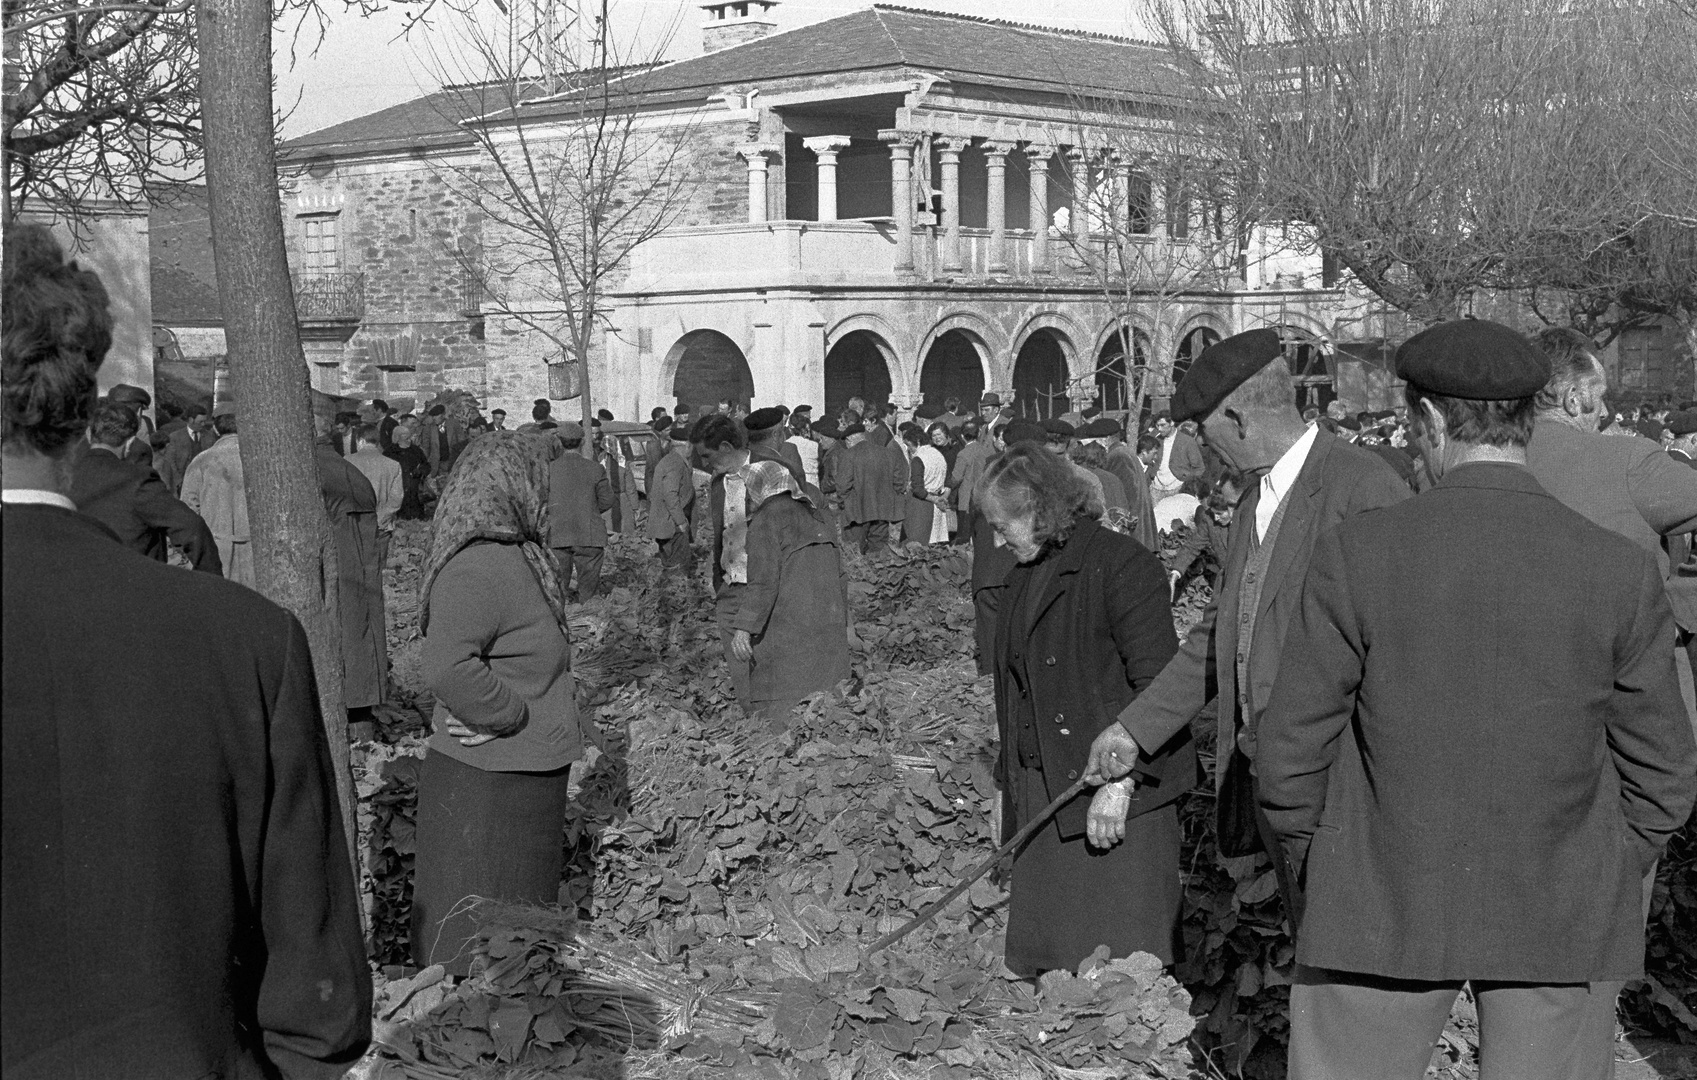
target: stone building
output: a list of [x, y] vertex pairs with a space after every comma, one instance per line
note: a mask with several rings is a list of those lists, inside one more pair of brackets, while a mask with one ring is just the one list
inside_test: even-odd
[[[772, 33], [772, 0], [723, 0], [705, 6], [704, 55], [632, 73], [613, 85], [648, 130], [674, 131], [687, 145], [688, 200], [667, 230], [637, 248], [610, 289], [605, 331], [589, 366], [593, 400], [623, 417], [646, 417], [651, 407], [731, 399], [835, 407], [854, 394], [914, 406], [992, 390], [1015, 396], [1022, 411], [1048, 415], [1097, 397], [1109, 409], [1122, 404], [1125, 343], [1152, 370], [1148, 385], [1158, 404], [1187, 358], [1210, 340], [1256, 326], [1281, 327], [1303, 395], [1318, 404], [1345, 383], [1361, 407], [1378, 406], [1390, 391], [1379, 348], [1338, 349], [1363, 324], [1359, 310], [1297, 233], [1263, 230], [1216, 275], [1161, 279], [1162, 260], [1207, 244], [1208, 208], [1168, 180], [1158, 150], [1182, 104], [1180, 81], [1160, 48], [1134, 40], [881, 5], [783, 33]], [[548, 350], [510, 321], [492, 316], [464, 270], [464, 253], [490, 241], [493, 224], [457, 193], [447, 173], [477, 166], [464, 95], [444, 91], [292, 140], [284, 146], [283, 208], [309, 361], [319, 390], [405, 400], [447, 386], [467, 387], [518, 417], [549, 391]], [[1092, 269], [1105, 192], [1123, 200], [1126, 237], [1151, 279], [1128, 282]], [[572, 128], [569, 112], [540, 98], [520, 110], [532, 138]]]

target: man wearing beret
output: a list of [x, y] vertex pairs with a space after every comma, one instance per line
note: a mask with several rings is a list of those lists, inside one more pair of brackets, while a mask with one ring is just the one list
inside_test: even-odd
[[1611, 437], [1598, 433], [1607, 378], [1590, 339], [1565, 327], [1542, 332], [1535, 341], [1551, 364], [1550, 378], [1537, 394], [1532, 438], [1527, 451], [1527, 466], [1544, 490], [1597, 525], [1626, 537], [1657, 559], [1679, 631], [1680, 646], [1687, 651], [1680, 677], [1687, 711], [1697, 731], [1697, 693], [1693, 693], [1690, 652], [1697, 625], [1697, 578], [1676, 573], [1697, 523], [1697, 473], [1646, 439]]
[[1397, 368], [1435, 485], [1414, 500], [1346, 521], [1320, 538], [1312, 555], [1301, 611], [1286, 637], [1284, 662], [1261, 723], [1257, 761], [1261, 804], [1307, 889], [1291, 996], [1289, 1075], [1307, 1080], [1420, 1080], [1462, 985], [1470, 983], [1479, 1018], [1481, 1076], [1585, 1080], [1613, 1075], [1614, 1000], [1624, 981], [1641, 975], [1644, 947], [1641, 878], [1694, 805], [1697, 747], [1680, 707], [1671, 649], [1673, 621], [1655, 558], [1551, 498], [1525, 466], [1536, 395], [1550, 375], [1547, 359], [1518, 333], [1496, 323], [1459, 319], [1424, 331], [1398, 349]]
[[772, 460], [781, 463], [801, 484], [806, 485], [805, 471], [800, 453], [795, 446], [788, 442], [788, 430], [784, 424], [785, 410], [781, 407], [765, 407], [750, 413], [744, 425], [748, 435], [750, 460]]
[[1094, 742], [1086, 777], [1096, 784], [1125, 775], [1142, 755], [1152, 756], [1187, 727], [1219, 687], [1215, 776], [1217, 833], [1221, 855], [1242, 856], [1264, 849], [1271, 854], [1294, 929], [1301, 901], [1266, 819], [1255, 808], [1253, 773], [1259, 719], [1284, 660], [1285, 634], [1297, 610], [1315, 539], [1340, 522], [1410, 497], [1409, 489], [1381, 459], [1301, 420], [1278, 333], [1267, 328], [1228, 337], [1204, 350], [1184, 376], [1172, 401], [1173, 415], [1180, 420], [1200, 419], [1204, 438], [1229, 468], [1254, 480], [1234, 511], [1227, 555], [1212, 602], [1173, 660]]
[[1677, 462], [1697, 470], [1697, 410], [1686, 410], [1670, 415], [1666, 426], [1675, 438], [1667, 453]]

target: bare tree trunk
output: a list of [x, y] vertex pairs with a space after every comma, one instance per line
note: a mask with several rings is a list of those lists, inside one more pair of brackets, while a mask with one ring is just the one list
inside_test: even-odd
[[202, 0], [197, 9], [207, 173], [215, 261], [233, 383], [239, 408], [239, 434], [258, 584], [262, 593], [294, 614], [306, 629], [356, 883], [360, 879], [355, 844], [356, 815], [343, 703], [337, 557], [314, 460], [314, 432], [307, 370], [300, 342], [279, 206], [273, 133], [270, 5], [256, 0]]

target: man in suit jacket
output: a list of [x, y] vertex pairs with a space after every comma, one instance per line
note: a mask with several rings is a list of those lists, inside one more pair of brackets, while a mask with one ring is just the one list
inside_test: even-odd
[[582, 456], [581, 448], [585, 437], [581, 424], [567, 421], [555, 431], [566, 452], [551, 463], [549, 492], [550, 544], [559, 553], [565, 586], [569, 589], [575, 576], [577, 601], [587, 601], [597, 595], [608, 534], [602, 514], [614, 505], [615, 496], [603, 465]]
[[123, 445], [136, 434], [135, 414], [124, 405], [105, 401], [92, 411], [88, 449], [76, 465], [70, 497], [80, 512], [101, 522], [127, 547], [161, 563], [168, 559], [167, 539], [182, 549], [195, 570], [223, 574], [216, 543], [206, 523], [189, 507], [169, 492], [153, 470], [121, 459]]
[[863, 426], [856, 423], [843, 432], [848, 448], [836, 464], [834, 479], [842, 504], [845, 545], [856, 547], [864, 555], [872, 545], [889, 543], [892, 522], [899, 523], [905, 517], [904, 495], [909, 480], [905, 456], [873, 441]]
[[682, 450], [689, 445], [670, 441], [666, 452], [656, 466], [648, 495], [647, 536], [656, 542], [662, 562], [663, 572], [676, 575], [687, 574], [692, 560], [690, 525], [695, 496], [693, 474], [689, 463]]
[[1155, 419], [1155, 430], [1162, 443], [1161, 454], [1150, 480], [1153, 501], [1158, 502], [1162, 499], [1179, 492], [1187, 481], [1203, 477], [1206, 471], [1206, 463], [1196, 437], [1183, 426], [1187, 417], [1175, 411], [1171, 414], [1166, 413], [1158, 414]]
[[1232, 470], [1257, 478], [1234, 511], [1227, 557], [1209, 607], [1161, 675], [1095, 740], [1089, 776], [1098, 783], [1126, 774], [1142, 754], [1153, 754], [1182, 732], [1210, 699], [1211, 686], [1218, 685], [1215, 758], [1216, 820], [1221, 854], [1240, 856], [1265, 848], [1272, 857], [1293, 929], [1299, 918], [1300, 896], [1265, 818], [1254, 809], [1252, 773], [1259, 719], [1281, 665], [1286, 631], [1300, 605], [1301, 589], [1316, 538], [1341, 521], [1409, 498], [1409, 489], [1382, 460], [1300, 420], [1276, 332], [1266, 328], [1235, 335], [1207, 348], [1188, 370], [1173, 399], [1174, 415], [1182, 419], [1200, 417], [1205, 438]]
[[1458, 320], [1421, 332], [1398, 349], [1397, 364], [1436, 485], [1411, 502], [1348, 520], [1320, 539], [1312, 559], [1301, 613], [1286, 637], [1285, 661], [1262, 721], [1258, 757], [1261, 802], [1308, 889], [1291, 998], [1290, 1075], [1419, 1080], [1463, 982], [1471, 982], [1481, 1025], [1481, 1075], [1587, 1080], [1612, 1074], [1615, 996], [1644, 966], [1642, 878], [1691, 810], [1697, 789], [1697, 743], [1683, 717], [1669, 646], [1674, 623], [1652, 554], [1595, 525], [1547, 494], [1524, 464], [1535, 394], [1548, 377], [1548, 361], [1513, 329], [1485, 321]]
[[211, 447], [218, 439], [207, 406], [195, 402], [187, 407], [183, 416], [183, 425], [171, 432], [166, 448], [159, 454], [155, 463], [159, 475], [173, 494], [180, 494], [183, 480], [189, 464], [198, 455]]
[[1667, 453], [1678, 463], [1697, 470], [1697, 410], [1686, 410], [1670, 415], [1667, 428], [1674, 434], [1674, 442], [1667, 448]]

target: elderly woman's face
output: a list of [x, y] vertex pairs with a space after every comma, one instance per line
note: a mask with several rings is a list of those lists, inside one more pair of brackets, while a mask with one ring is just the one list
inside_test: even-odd
[[393, 429], [391, 436], [394, 444], [405, 449], [413, 444], [415, 432], [412, 423], [400, 423]]
[[930, 437], [932, 445], [939, 448], [948, 446], [949, 436], [947, 431], [941, 428], [937, 428], [932, 430]]
[[1010, 514], [1000, 501], [992, 498], [985, 500], [982, 508], [993, 529], [997, 546], [1008, 548], [1020, 563], [1033, 562], [1041, 552], [1042, 545], [1036, 538], [1035, 515], [1029, 512], [1018, 515]]

